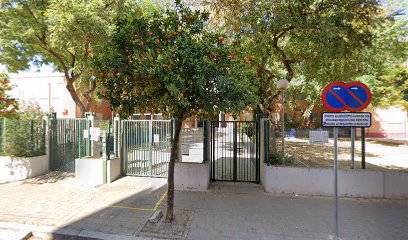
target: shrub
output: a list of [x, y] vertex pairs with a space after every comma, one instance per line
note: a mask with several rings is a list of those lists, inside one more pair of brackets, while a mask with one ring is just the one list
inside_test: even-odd
[[285, 156], [280, 152], [271, 152], [269, 156], [269, 161], [270, 165], [278, 165], [293, 166], [298, 165], [295, 158], [292, 156], [285, 155]]
[[248, 123], [243, 123], [242, 127], [241, 128], [242, 133], [246, 134], [251, 140], [251, 141], [255, 142], [255, 138], [256, 136], [254, 126], [252, 123], [246, 124]]
[[11, 120], [6, 122], [6, 132], [5, 136], [6, 138], [5, 149], [5, 154], [7, 155], [19, 157], [30, 157], [37, 156], [45, 154], [45, 127], [43, 124], [43, 119], [44, 114], [41, 110], [38, 104], [27, 104], [22, 107], [17, 120]]

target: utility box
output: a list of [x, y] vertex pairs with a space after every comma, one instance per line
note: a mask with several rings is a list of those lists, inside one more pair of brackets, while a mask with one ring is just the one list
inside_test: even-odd
[[314, 143], [328, 143], [329, 136], [329, 132], [325, 130], [310, 130], [309, 133], [309, 143], [313, 144]]

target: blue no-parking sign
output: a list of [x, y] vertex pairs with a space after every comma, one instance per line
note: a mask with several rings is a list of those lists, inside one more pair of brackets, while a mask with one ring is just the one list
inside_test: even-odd
[[[337, 167], [337, 149], [338, 127], [362, 127], [362, 132], [365, 127], [371, 127], [371, 113], [355, 113], [366, 108], [369, 104], [371, 100], [371, 93], [368, 87], [364, 84], [360, 82], [352, 82], [348, 83], [340, 82], [334, 82], [327, 85], [322, 92], [322, 100], [325, 108], [333, 112], [334, 113], [323, 113], [322, 120], [322, 125], [326, 127], [334, 127], [333, 135], [334, 135], [334, 184], [335, 210], [334, 219], [335, 235], [337, 240], [338, 236], [338, 190]], [[365, 154], [364, 131], [362, 134], [362, 166], [365, 166]], [[354, 138], [352, 138], [352, 161], [354, 167]], [[346, 110], [350, 111], [352, 113], [339, 113]]]
[[324, 89], [322, 93], [322, 99], [324, 107], [329, 110], [333, 112], [340, 112], [346, 110], [353, 112], [360, 111], [366, 108], [369, 104], [371, 100], [371, 93], [368, 87], [364, 84], [360, 82], [352, 82], [348, 83], [340, 82], [334, 82], [327, 85]]

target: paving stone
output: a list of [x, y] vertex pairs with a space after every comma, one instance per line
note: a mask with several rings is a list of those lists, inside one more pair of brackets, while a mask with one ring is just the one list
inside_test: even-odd
[[17, 230], [12, 229], [8, 229], [0, 228], [0, 240], [16, 240], [27, 239], [32, 236], [32, 235], [31, 231]]

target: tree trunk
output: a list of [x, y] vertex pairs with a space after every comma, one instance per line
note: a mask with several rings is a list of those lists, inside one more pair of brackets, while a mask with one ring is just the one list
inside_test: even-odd
[[67, 79], [67, 83], [66, 87], [75, 103], [79, 108], [81, 112], [81, 115], [84, 116], [84, 115], [87, 110], [86, 108], [79, 98], [75, 89], [72, 83], [71, 84], [69, 79]]
[[166, 222], [172, 222], [174, 219], [174, 214], [173, 210], [174, 204], [174, 171], [176, 159], [178, 158], [178, 148], [181, 129], [183, 120], [181, 119], [176, 119], [175, 129], [174, 136], [171, 148], [171, 152], [169, 165], [168, 174], [168, 186], [167, 199], [167, 203]]

